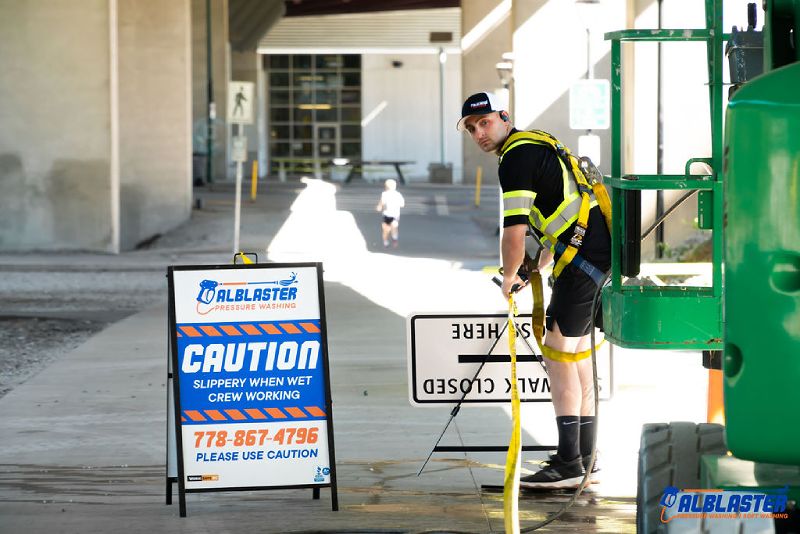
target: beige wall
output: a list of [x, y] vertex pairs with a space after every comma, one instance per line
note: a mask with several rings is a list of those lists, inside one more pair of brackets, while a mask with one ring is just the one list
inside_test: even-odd
[[[369, 54], [362, 56], [362, 117], [381, 110], [362, 130], [362, 155], [365, 160], [404, 160], [415, 162], [403, 167], [404, 177], [414, 181], [427, 181], [429, 177], [428, 165], [441, 162], [442, 121], [444, 129], [445, 163], [453, 163], [453, 182], [461, 182], [462, 136], [454, 129], [459, 117], [457, 102], [460, 98], [459, 55], [449, 54], [444, 69], [445, 112], [443, 122], [440, 113], [440, 62], [437, 54]], [[382, 179], [396, 177], [394, 169], [367, 170], [365, 176], [371, 179]], [[409, 80], [413, 80], [414, 90], [409, 92]], [[403, 66], [393, 67], [392, 61], [399, 61]]]
[[189, 21], [188, 0], [177, 0], [166, 5], [156, 0], [95, 0], [31, 2], [0, 1], [0, 73], [0, 206], [0, 250], [91, 250], [115, 252], [173, 228], [188, 217], [191, 194], [189, 175]]

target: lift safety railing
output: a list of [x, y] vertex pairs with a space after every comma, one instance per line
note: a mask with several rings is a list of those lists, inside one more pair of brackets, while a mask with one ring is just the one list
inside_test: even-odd
[[[615, 344], [625, 347], [700, 350], [717, 350], [722, 348], [722, 291], [723, 225], [722, 154], [723, 92], [722, 68], [724, 58], [723, 45], [729, 37], [722, 32], [722, 0], [705, 0], [706, 29], [635, 29], [605, 33], [605, 39], [611, 41], [611, 76], [612, 146], [611, 176], [605, 177], [605, 183], [612, 189], [612, 265], [611, 282], [603, 291], [604, 324], [607, 338]], [[622, 91], [622, 43], [653, 42], [685, 42], [704, 41], [707, 45], [711, 138], [711, 156], [689, 159], [683, 175], [651, 174], [622, 175], [624, 145]], [[623, 285], [623, 276], [634, 277], [639, 274], [641, 232], [641, 194], [642, 190], [698, 190], [698, 228], [712, 230], [712, 287]], [[690, 175], [690, 166], [696, 162], [706, 163], [712, 171], [707, 175]]]

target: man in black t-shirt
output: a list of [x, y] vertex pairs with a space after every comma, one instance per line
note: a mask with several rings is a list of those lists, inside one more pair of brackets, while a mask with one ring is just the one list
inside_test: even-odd
[[[498, 175], [503, 194], [504, 218], [501, 246], [503, 269], [502, 295], [507, 299], [514, 285], [526, 285], [517, 274], [525, 258], [525, 239], [529, 229], [543, 246], [538, 268], [544, 268], [553, 258], [555, 239], [567, 245], [574, 234], [581, 196], [563, 161], [552, 147], [516, 136], [510, 139], [517, 131], [493, 94], [484, 92], [471, 95], [462, 105], [462, 117], [456, 128], [467, 132], [484, 152], [494, 152], [500, 157]], [[545, 361], [549, 377], [559, 437], [558, 450], [538, 473], [520, 479], [522, 488], [575, 487], [583, 478], [591, 456], [595, 425], [592, 359], [585, 356], [590, 346], [592, 301], [597, 287], [595, 281], [571, 263], [557, 276], [546, 315]], [[610, 268], [610, 235], [601, 211], [593, 197], [587, 227], [579, 249], [580, 256], [599, 270], [606, 271]], [[602, 315], [598, 308], [594, 324], [602, 328]], [[592, 478], [596, 478], [596, 466]]]

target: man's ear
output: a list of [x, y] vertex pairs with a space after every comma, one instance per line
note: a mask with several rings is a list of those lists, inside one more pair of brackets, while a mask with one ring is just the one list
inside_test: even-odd
[[507, 112], [505, 111], [500, 111], [499, 114], [500, 117], [503, 122], [508, 122], [509, 120], [509, 116]]

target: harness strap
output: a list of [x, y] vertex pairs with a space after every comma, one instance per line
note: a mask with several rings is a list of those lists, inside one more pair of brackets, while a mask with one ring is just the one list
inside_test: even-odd
[[571, 252], [569, 247], [557, 240], [555, 247], [555, 252], [562, 255], [572, 253], [572, 258], [568, 263], [573, 263], [580, 270], [589, 276], [598, 286], [602, 284], [605, 273], [586, 260], [581, 255], [577, 254], [577, 250], [572, 247], [575, 252]]

